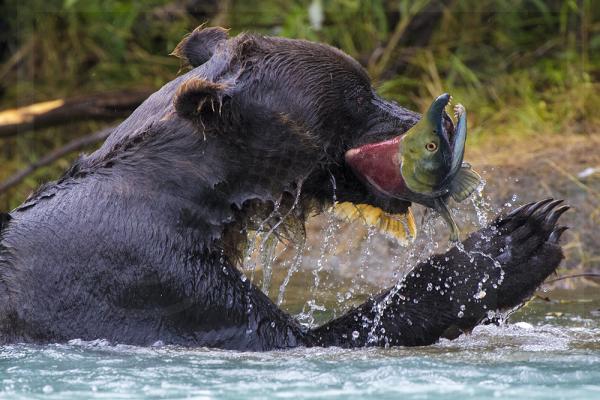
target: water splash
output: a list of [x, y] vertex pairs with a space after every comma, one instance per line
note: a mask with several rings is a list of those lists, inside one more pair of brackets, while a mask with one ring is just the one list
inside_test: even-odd
[[476, 213], [479, 226], [481, 228], [489, 224], [489, 219], [488, 214], [492, 209], [491, 203], [488, 198], [484, 195], [483, 190], [487, 182], [483, 179], [477, 188], [475, 192], [469, 197], [469, 199]]
[[261, 256], [263, 276], [262, 277], [262, 292], [268, 296], [270, 288], [272, 276], [272, 270], [273, 264], [275, 260], [275, 251], [277, 246], [278, 240], [275, 236], [271, 235], [266, 237], [264, 243], [261, 247], [261, 251], [260, 252]]
[[[315, 314], [319, 319], [330, 318], [361, 302], [378, 287], [393, 287], [386, 298], [373, 306], [372, 320], [364, 319], [362, 324], [368, 329], [370, 342], [386, 339], [379, 322], [386, 308], [403, 287], [403, 280], [413, 267], [435, 253], [443, 252], [449, 248], [449, 243], [445, 240], [443, 224], [437, 213], [425, 212], [419, 227], [419, 234], [413, 246], [407, 247], [395, 246], [374, 228], [363, 228], [360, 223], [355, 223], [353, 235], [348, 236], [349, 226], [341, 222], [332, 214], [328, 213], [323, 216], [321, 229], [318, 238], [311, 238], [312, 246], [304, 241], [295, 243], [291, 256], [282, 262], [277, 261], [278, 268], [282, 268], [286, 271], [275, 300], [280, 307], [284, 302], [287, 288], [295, 273], [305, 268], [310, 270], [310, 282], [302, 293], [304, 303], [300, 311], [293, 311], [299, 322], [308, 327], [315, 327]], [[454, 205], [452, 211], [459, 221], [469, 220], [471, 228], [478, 229], [489, 224], [492, 210], [490, 198], [485, 197], [482, 184], [469, 201]], [[487, 257], [500, 271], [492, 277], [480, 275], [473, 298], [469, 301], [481, 301], [489, 294], [489, 290], [503, 283], [504, 275], [500, 263], [482, 252], [465, 252], [471, 262]], [[266, 252], [258, 264], [263, 268], [263, 291], [269, 294], [270, 278], [276, 253], [268, 245], [269, 241], [262, 238], [260, 242], [266, 244], [258, 249]], [[442, 282], [428, 282], [427, 291], [437, 291], [453, 302], [453, 288], [460, 282], [449, 280]], [[335, 182], [332, 178], [333, 193], [331, 198], [335, 201]], [[400, 299], [399, 301], [414, 302], [419, 299]], [[310, 246], [317, 256], [312, 259]], [[339, 280], [345, 274], [347, 280]], [[388, 270], [390, 265], [394, 266], [392, 271]], [[335, 264], [336, 270], [330, 270]], [[355, 234], [358, 228], [360, 235]], [[423, 211], [416, 207], [417, 212]], [[372, 277], [379, 274], [379, 278]]]
[[277, 233], [279, 228], [290, 218], [294, 218], [293, 214], [297, 209], [300, 201], [304, 179], [300, 179], [296, 184], [296, 190], [292, 205], [283, 213], [281, 212], [284, 193], [273, 203], [273, 209], [266, 218], [259, 223], [255, 231], [249, 232], [248, 241], [250, 244], [246, 250], [244, 258], [244, 269], [250, 272], [250, 280], [254, 284], [255, 273], [259, 266], [262, 271], [262, 282], [261, 289], [268, 296], [271, 284], [273, 264], [277, 257], [276, 252], [277, 247], [280, 242], [280, 238]]
[[[421, 222], [419, 242], [414, 249], [408, 252], [405, 259], [401, 263], [405, 268], [409, 268], [428, 257], [434, 252], [438, 252], [438, 243], [435, 239], [436, 230], [435, 213], [425, 212]], [[481, 302], [492, 288], [495, 289], [503, 283], [505, 273], [500, 263], [489, 254], [476, 250], [468, 251], [459, 243], [455, 246], [468, 257], [469, 262], [475, 263], [477, 259], [484, 258], [491, 261], [496, 271], [493, 278], [486, 273], [478, 277], [477, 287], [472, 299], [467, 301]], [[491, 205], [491, 200], [482, 193], [486, 182], [484, 180], [471, 198], [469, 203], [471, 207], [464, 209], [460, 207], [455, 207], [452, 212], [456, 215], [460, 213], [468, 214], [460, 217], [466, 218], [474, 213], [476, 217], [475, 228], [480, 229], [489, 225], [490, 221], [489, 215], [497, 211]], [[376, 343], [385, 339], [385, 335], [381, 331], [380, 322], [384, 312], [393, 299], [404, 287], [403, 278], [400, 278], [384, 299], [373, 306], [374, 319], [368, 337], [368, 343]], [[449, 300], [453, 301], [453, 287], [461, 283], [452, 281], [452, 277], [448, 277], [445, 282], [428, 282], [426, 291], [437, 291], [442, 295], [447, 295]], [[515, 310], [499, 312], [489, 309], [488, 318], [492, 319], [505, 318]], [[456, 314], [459, 318], [463, 317], [466, 308], [463, 303]], [[419, 299], [404, 299], [399, 297], [400, 301], [406, 302], [410, 301], [417, 302]], [[492, 229], [490, 236], [482, 238], [489, 241], [495, 233]], [[512, 196], [512, 201], [517, 200], [516, 196]]]
[[[420, 230], [419, 241], [414, 247], [405, 252], [404, 257], [401, 261], [398, 256], [395, 261], [399, 261], [395, 268], [394, 275], [396, 282], [389, 292], [381, 301], [374, 304], [372, 310], [374, 317], [370, 325], [370, 329], [367, 338], [367, 343], [374, 344], [382, 341], [387, 345], [387, 339], [384, 328], [380, 326], [383, 315], [387, 308], [391, 303], [393, 298], [397, 296], [400, 291], [406, 287], [404, 279], [407, 274], [411, 274], [410, 270], [421, 261], [422, 261], [432, 254], [438, 248], [438, 243], [434, 240], [435, 228], [434, 230], [435, 216], [433, 213], [426, 213], [423, 217]], [[411, 299], [398, 295], [399, 300], [403, 302], [418, 302], [418, 299]], [[412, 322], [407, 319], [406, 322], [410, 325]], [[399, 274], [398, 271], [405, 271]]]
[[327, 263], [329, 258], [334, 252], [337, 247], [337, 233], [339, 229], [339, 222], [333, 214], [329, 214], [327, 220], [327, 224], [320, 249], [320, 254], [315, 267], [312, 271], [313, 279], [313, 284], [309, 291], [310, 297], [305, 304], [302, 311], [297, 317], [300, 323], [309, 327], [313, 327], [315, 322], [314, 315], [314, 311], [327, 311], [325, 306], [317, 303], [318, 290], [321, 282], [320, 274]]
[[[277, 305], [280, 306], [283, 302], [285, 294], [286, 289], [291, 279], [293, 274], [298, 270], [302, 263], [303, 258], [303, 254], [305, 249], [306, 240], [304, 236], [303, 240], [295, 245], [295, 252], [291, 262], [287, 269], [287, 273], [281, 285], [280, 284], [279, 292], [277, 300]], [[307, 247], [306, 250], [310, 250]]]
[[[312, 272], [313, 278], [313, 284], [310, 290], [310, 298], [306, 302], [301, 313], [295, 317], [302, 324], [310, 328], [314, 327], [315, 320], [314, 315], [314, 311], [326, 311], [327, 309], [324, 305], [318, 304], [316, 298], [320, 283], [320, 274], [324, 267], [328, 262], [329, 257], [333, 254], [338, 245], [337, 235], [340, 225], [339, 221], [332, 213], [328, 213], [325, 231], [320, 250], [320, 254], [315, 267]], [[334, 205], [337, 201], [337, 185], [334, 176], [330, 175], [330, 180], [332, 187], [332, 201]]]
[[269, 215], [259, 223], [255, 231], [248, 232], [248, 241], [249, 245], [246, 249], [243, 266], [246, 271], [250, 273], [250, 282], [254, 283], [255, 274], [258, 262], [256, 254], [257, 251], [261, 252], [264, 250], [260, 244], [263, 244], [264, 240], [261, 234], [272, 220], [279, 214], [279, 210], [283, 196], [282, 194], [274, 203], [273, 209]]

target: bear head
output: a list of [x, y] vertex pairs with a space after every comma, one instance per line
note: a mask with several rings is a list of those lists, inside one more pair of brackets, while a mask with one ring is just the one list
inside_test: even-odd
[[[263, 222], [273, 211], [272, 207], [259, 211], [253, 198], [284, 210], [278, 214], [288, 217], [296, 214], [303, 220], [308, 210], [319, 211], [335, 202], [347, 202], [372, 205], [388, 213], [404, 213], [411, 203], [384, 196], [359, 181], [344, 161], [344, 153], [355, 146], [382, 141], [403, 134], [419, 120], [419, 115], [378, 96], [364, 68], [355, 60], [338, 49], [324, 44], [244, 33], [230, 39], [225, 29], [200, 27], [185, 38], [172, 53], [194, 69], [178, 88], [173, 103], [178, 116], [192, 122], [206, 141], [219, 141], [224, 158], [229, 158], [229, 168], [238, 172], [228, 175], [225, 185], [230, 193], [236, 192], [235, 203], [247, 214], [258, 215], [257, 221]], [[451, 119], [444, 114], [444, 127], [452, 135], [454, 128]]]
[[[168, 83], [153, 95], [116, 129], [101, 149], [76, 166], [75, 171], [85, 171], [84, 164], [120, 164], [130, 168], [134, 180], [156, 186], [146, 192], [160, 193], [171, 206], [182, 210], [177, 218], [198, 231], [203, 242], [210, 246], [214, 241], [227, 242], [234, 248], [244, 241], [247, 231], [277, 231], [279, 237], [292, 236], [303, 231], [303, 222], [310, 213], [321, 211], [335, 203], [368, 205], [390, 214], [405, 213], [411, 203], [383, 195], [359, 180], [345, 161], [344, 155], [348, 150], [364, 144], [381, 142], [403, 134], [419, 120], [420, 115], [378, 96], [366, 72], [359, 63], [341, 51], [325, 44], [245, 33], [230, 38], [226, 29], [200, 27], [185, 38], [173, 52], [193, 69]], [[444, 128], [451, 132], [455, 131], [452, 122], [446, 114]], [[185, 198], [185, 204], [172, 204], [175, 198]]]

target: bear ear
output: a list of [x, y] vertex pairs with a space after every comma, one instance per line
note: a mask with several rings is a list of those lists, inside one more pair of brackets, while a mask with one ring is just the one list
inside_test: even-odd
[[214, 116], [221, 113], [224, 101], [227, 95], [228, 85], [221, 83], [216, 83], [200, 78], [192, 78], [181, 85], [176, 94], [174, 100], [174, 106], [178, 115], [182, 117], [202, 124]]
[[204, 24], [196, 28], [193, 32], [189, 34], [179, 43], [171, 54], [183, 60], [183, 63], [196, 67], [201, 65], [208, 61], [212, 56], [218, 44], [228, 39], [228, 30], [221, 27], [214, 27], [204, 28]]

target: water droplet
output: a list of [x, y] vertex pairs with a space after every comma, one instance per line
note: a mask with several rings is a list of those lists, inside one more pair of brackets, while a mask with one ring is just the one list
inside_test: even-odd
[[433, 287], [434, 286], [430, 283], [428, 283], [427, 286], [427, 291], [432, 291]]
[[358, 339], [360, 335], [358, 331], [354, 331], [353, 330], [352, 335], [353, 340], [354, 340]]
[[464, 304], [460, 306], [460, 310], [463, 311], [467, 308], [466, 307]]
[[473, 296], [476, 299], [482, 299], [486, 296], [486, 292], [485, 290], [481, 290]]
[[458, 318], [462, 318], [464, 316], [464, 312], [462, 311], [461, 311], [457, 314]]

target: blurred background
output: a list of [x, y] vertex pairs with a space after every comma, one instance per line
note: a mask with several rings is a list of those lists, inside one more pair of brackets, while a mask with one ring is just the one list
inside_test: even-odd
[[[8, 210], [19, 204], [38, 184], [57, 178], [80, 152], [93, 150], [106, 136], [109, 128], [127, 116], [145, 97], [181, 72], [179, 60], [169, 55], [181, 38], [201, 23], [231, 28], [231, 35], [246, 31], [325, 42], [344, 50], [366, 67], [380, 95], [420, 112], [440, 93], [449, 92], [469, 110], [469, 140], [466, 157], [487, 181], [484, 191], [459, 209], [459, 219], [465, 230], [476, 228], [496, 213], [513, 206], [547, 197], [563, 198], [575, 208], [563, 218], [571, 228], [565, 235], [566, 260], [559, 273], [600, 273], [600, 4], [593, 0], [253, 0], [153, 0], [149, 1], [87, 0], [5, 0], [0, 7], [0, 119], [0, 209]], [[290, 285], [328, 288], [324, 295], [343, 303], [355, 294], [340, 288], [341, 274], [347, 287], [356, 288], [358, 280], [377, 287], [397, 280], [401, 265], [408, 266], [429, 251], [443, 250], [447, 232], [436, 220], [423, 220], [416, 210], [423, 233], [409, 250], [356, 224], [333, 224], [327, 215], [317, 217], [309, 223], [309, 239], [298, 274], [307, 271], [305, 280], [298, 278]], [[263, 287], [278, 287], [291, 269], [289, 250], [282, 249], [275, 255], [274, 274]], [[561, 281], [562, 286], [596, 285], [600, 280], [591, 277]], [[336, 279], [313, 281], [328, 269], [336, 270]], [[271, 290], [274, 299], [281, 291]]]

